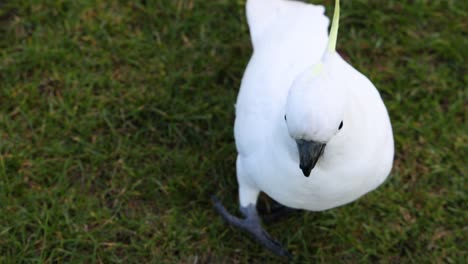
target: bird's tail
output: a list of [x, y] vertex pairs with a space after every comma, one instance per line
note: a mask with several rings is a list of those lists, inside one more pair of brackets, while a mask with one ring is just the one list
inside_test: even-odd
[[[324, 14], [324, 7], [320, 5], [315, 5], [300, 1], [292, 0], [247, 0], [246, 6], [247, 20], [249, 25], [250, 35], [255, 49], [255, 43], [262, 37], [264, 32], [278, 24], [278, 21], [282, 21], [283, 24], [287, 24], [296, 21], [301, 21], [304, 32], [309, 32], [312, 34], [328, 24], [328, 20]], [[279, 32], [281, 31], [271, 30], [270, 32]]]
[[260, 34], [269, 24], [275, 15], [275, 10], [279, 10], [282, 0], [247, 0], [246, 7], [247, 18], [250, 30], [250, 34], [254, 37]]

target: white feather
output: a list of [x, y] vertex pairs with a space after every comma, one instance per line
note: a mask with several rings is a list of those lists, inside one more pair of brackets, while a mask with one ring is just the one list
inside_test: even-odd
[[[379, 186], [388, 176], [393, 163], [394, 147], [392, 131], [388, 113], [378, 92], [369, 79], [357, 71], [337, 54], [330, 59], [332, 78], [342, 86], [340, 92], [344, 92], [346, 103], [343, 114], [344, 127], [328, 141], [325, 151], [309, 177], [305, 177], [299, 167], [299, 156], [295, 141], [291, 137], [284, 119], [288, 95], [293, 84], [302, 73], [312, 68], [321, 58], [326, 48], [328, 39], [327, 32], [329, 21], [324, 15], [324, 7], [299, 2], [283, 0], [247, 0], [247, 14], [254, 52], [244, 74], [236, 105], [235, 136], [238, 153], [237, 166], [237, 174], [241, 207], [256, 203], [258, 194], [261, 190], [280, 203], [290, 207], [315, 211], [328, 209], [348, 203], [356, 199]], [[296, 112], [305, 111], [300, 104], [292, 104]]]

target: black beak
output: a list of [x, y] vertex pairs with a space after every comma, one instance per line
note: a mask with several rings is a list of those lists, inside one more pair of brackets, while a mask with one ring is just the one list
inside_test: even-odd
[[324, 150], [326, 144], [312, 141], [300, 140], [296, 140], [299, 152], [300, 160], [300, 167], [303, 172], [304, 176], [308, 177], [315, 166], [317, 162]]

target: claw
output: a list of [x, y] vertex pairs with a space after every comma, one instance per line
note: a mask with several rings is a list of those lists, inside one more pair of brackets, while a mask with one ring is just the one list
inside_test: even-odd
[[242, 219], [234, 216], [229, 213], [218, 199], [214, 196], [212, 196], [212, 200], [217, 211], [223, 218], [227, 223], [242, 229], [246, 231], [252, 235], [259, 243], [274, 253], [280, 256], [285, 256], [292, 259], [292, 255], [285, 249], [276, 241], [262, 228], [258, 214], [254, 205], [250, 205], [246, 207], [241, 208], [242, 213], [244, 214], [246, 218]]

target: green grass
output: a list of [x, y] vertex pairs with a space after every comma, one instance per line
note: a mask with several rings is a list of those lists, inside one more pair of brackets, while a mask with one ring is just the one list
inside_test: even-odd
[[[9, 1], [0, 3], [0, 263], [162, 263], [221, 263], [271, 262], [279, 260], [243, 233], [226, 226], [212, 208], [210, 196], [216, 193], [233, 213], [237, 210], [237, 187], [234, 164], [236, 155], [233, 137], [234, 103], [244, 68], [252, 51], [244, 14], [244, 0], [195, 1], [191, 0], [97, 1]], [[293, 252], [297, 262], [350, 263], [369, 262], [396, 263], [467, 263], [467, 157], [467, 63], [468, 1], [381, 1], [357, 0], [343, 2], [338, 50], [346, 59], [372, 79], [381, 92], [392, 118], [396, 144], [396, 158], [391, 177], [381, 188], [350, 205], [321, 213], [303, 212], [267, 226], [267, 230]], [[331, 15], [333, 0], [314, 2], [327, 5], [327, 14]]]

